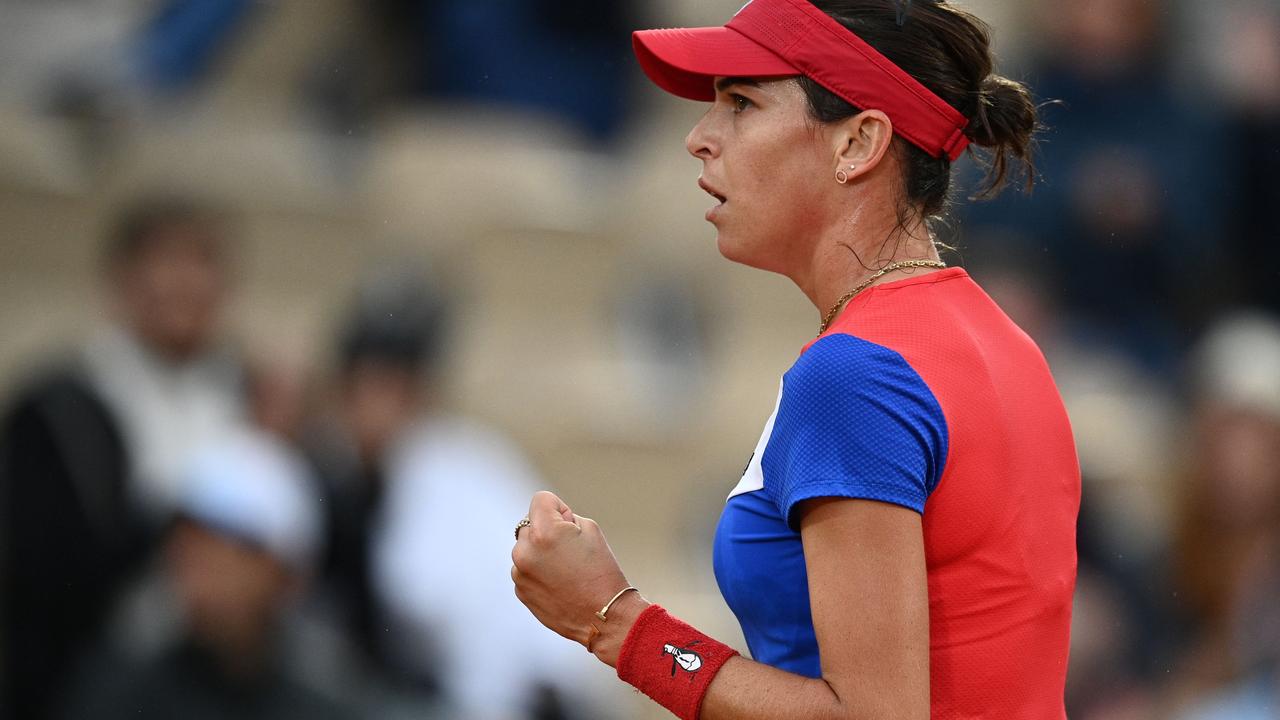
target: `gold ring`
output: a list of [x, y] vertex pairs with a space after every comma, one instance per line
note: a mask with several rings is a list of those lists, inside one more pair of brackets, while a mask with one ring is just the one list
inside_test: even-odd
[[518, 542], [520, 530], [531, 525], [531, 520], [527, 517], [525, 517], [516, 525], [514, 533], [515, 533], [515, 538]]

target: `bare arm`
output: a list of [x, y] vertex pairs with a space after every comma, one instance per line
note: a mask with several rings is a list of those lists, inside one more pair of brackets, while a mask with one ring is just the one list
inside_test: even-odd
[[911, 510], [874, 501], [818, 498], [802, 507], [801, 529], [809, 581], [810, 601], [821, 657], [822, 678], [808, 679], [739, 658], [725, 665], [711, 685], [703, 703], [702, 720], [810, 718], [865, 718], [884, 719], [929, 718], [929, 647], [927, 587], [920, 516]]
[[[821, 654], [822, 678], [810, 679], [741, 658], [730, 660], [714, 678], [702, 703], [701, 720], [927, 719], [929, 715], [929, 655], [927, 586], [920, 515], [911, 510], [873, 501], [842, 499], [815, 499], [801, 505], [801, 530], [809, 581], [811, 608]], [[589, 625], [554, 620], [564, 606], [564, 580], [550, 580], [549, 588], [559, 587], [557, 601], [539, 601], [536, 583], [521, 570], [513, 570], [519, 595], [541, 620], [562, 634], [585, 644], [592, 634]], [[608, 622], [590, 645], [602, 661], [614, 667], [625, 636], [648, 602], [631, 592], [614, 605]], [[578, 534], [590, 547], [599, 530], [592, 521], [577, 517]], [[606, 582], [625, 582], [620, 572]], [[541, 569], [520, 558], [532, 571]], [[539, 544], [531, 533], [530, 546]]]

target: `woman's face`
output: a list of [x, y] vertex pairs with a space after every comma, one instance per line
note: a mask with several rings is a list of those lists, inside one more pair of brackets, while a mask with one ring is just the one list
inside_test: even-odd
[[822, 124], [809, 119], [805, 95], [795, 79], [757, 80], [746, 78], [716, 78], [716, 99], [685, 140], [689, 152], [704, 162], [699, 185], [719, 201], [705, 216], [717, 228], [719, 251], [728, 259], [762, 269], [788, 274], [809, 261], [812, 239], [803, 231], [823, 226], [832, 210], [833, 195], [838, 186], [834, 179], [836, 155]]

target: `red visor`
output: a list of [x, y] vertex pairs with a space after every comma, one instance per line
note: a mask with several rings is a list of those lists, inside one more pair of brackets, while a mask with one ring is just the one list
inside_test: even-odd
[[634, 49], [644, 72], [661, 88], [680, 97], [703, 101], [714, 100], [714, 76], [775, 77], [805, 75], [858, 108], [883, 110], [893, 123], [895, 132], [932, 156], [956, 160], [969, 143], [963, 131], [969, 123], [964, 116], [845, 27], [806, 0], [752, 0], [724, 27], [637, 31], [633, 36]]

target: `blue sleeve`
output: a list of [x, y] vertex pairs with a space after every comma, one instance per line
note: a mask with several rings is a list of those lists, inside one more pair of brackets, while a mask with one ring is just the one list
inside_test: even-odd
[[922, 513], [926, 499], [938, 483], [947, 455], [948, 432], [941, 407], [925, 382], [900, 354], [887, 348], [849, 335], [836, 334], [823, 338], [810, 347], [785, 375], [774, 428], [762, 458], [765, 491], [794, 530], [799, 526], [793, 511], [802, 500], [821, 497], [842, 497], [874, 500], [900, 505]]

